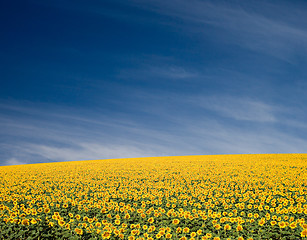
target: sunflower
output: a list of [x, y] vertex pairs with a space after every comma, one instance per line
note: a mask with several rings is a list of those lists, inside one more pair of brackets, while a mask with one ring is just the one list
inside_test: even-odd
[[242, 231], [243, 229], [242, 225], [237, 225], [236, 231], [237, 230], [238, 231]]
[[172, 235], [173, 234], [168, 233], [164, 236], [166, 237], [164, 238], [171, 239]]
[[173, 219], [172, 223], [176, 225], [179, 224], [180, 220], [178, 219]]
[[207, 238], [211, 238], [212, 236], [212, 234], [211, 233], [207, 233], [206, 236]]
[[101, 235], [103, 239], [109, 239], [111, 236], [111, 234], [107, 231], [102, 234]]
[[82, 235], [83, 234], [83, 230], [79, 228], [75, 228], [75, 230], [74, 230], [78, 235]]
[[59, 220], [58, 223], [61, 227], [65, 225], [65, 221], [61, 220]]
[[44, 208], [44, 213], [49, 213], [50, 211], [50, 209], [48, 208]]
[[278, 223], [274, 220], [275, 221], [271, 221], [270, 224], [273, 226], [277, 224]]
[[138, 231], [139, 230], [135, 230], [135, 229], [131, 231], [132, 236], [133, 235], [137, 235]]
[[231, 226], [228, 224], [227, 223], [224, 227], [224, 230], [231, 230]]
[[94, 225], [99, 228], [103, 225], [99, 222], [98, 222]]
[[297, 223], [295, 222], [293, 222], [289, 224], [289, 226], [292, 230], [293, 229], [297, 227]]
[[38, 222], [33, 218], [32, 217], [31, 224], [36, 224]]
[[263, 226], [265, 224], [265, 220], [263, 219], [262, 219], [257, 223], [261, 226]]
[[194, 237], [198, 234], [196, 232], [192, 232], [190, 233], [191, 237]]
[[278, 224], [280, 228], [285, 228], [286, 227], [286, 223], [282, 221], [283, 222], [279, 222]]
[[218, 230], [222, 228], [221, 227], [220, 224], [216, 224], [215, 226], [214, 224], [214, 228]]
[[21, 224], [22, 222], [22, 225], [29, 225], [30, 224], [28, 219], [23, 219], [25, 220], [22, 220]]
[[301, 237], [307, 237], [307, 229], [304, 229], [301, 233]]

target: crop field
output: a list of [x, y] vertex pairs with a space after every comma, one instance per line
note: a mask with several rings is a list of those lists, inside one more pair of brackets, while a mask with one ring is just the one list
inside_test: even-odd
[[0, 167], [0, 239], [126, 239], [130, 240], [145, 239], [209, 239], [213, 240], [224, 239], [248, 240], [255, 239], [307, 239], [307, 154], [251, 154], [249, 155], [225, 155], [162, 157], [82, 161], [11, 166]]

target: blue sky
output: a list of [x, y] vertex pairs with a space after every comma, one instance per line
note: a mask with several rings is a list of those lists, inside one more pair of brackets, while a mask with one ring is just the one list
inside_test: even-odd
[[0, 74], [1, 79], [0, 98], [0, 165], [78, 160], [155, 156], [262, 153], [307, 153], [307, 1], [256, 1], [154, 0], [96, 0], [92, 1], [68, 0], [30, 0], [22, 1], [12, 0], [0, 2]]

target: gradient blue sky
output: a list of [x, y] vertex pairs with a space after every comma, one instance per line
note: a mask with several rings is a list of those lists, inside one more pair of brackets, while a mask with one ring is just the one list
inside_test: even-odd
[[91, 1], [69, 0], [11, 0], [0, 2], [0, 76], [1, 80], [0, 97], [0, 165], [77, 160], [156, 156], [216, 154], [265, 153], [307, 153], [307, 1], [257, 0], [232, 1], [178, 0], [95, 0]]

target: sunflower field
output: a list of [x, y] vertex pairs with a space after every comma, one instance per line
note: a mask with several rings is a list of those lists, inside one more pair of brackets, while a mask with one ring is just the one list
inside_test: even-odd
[[187, 240], [198, 239], [208, 239], [212, 240], [227, 239], [245, 240], [258, 239], [307, 239], [307, 154], [250, 154], [248, 155], [219, 155], [139, 158], [83, 161], [9, 166], [0, 167], [0, 239], [126, 239], [130, 240], [173, 239]]

